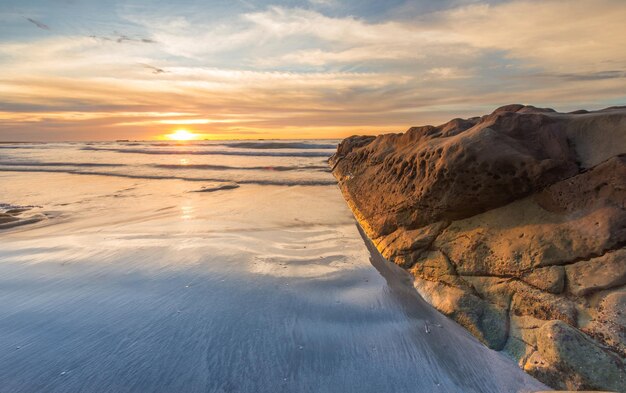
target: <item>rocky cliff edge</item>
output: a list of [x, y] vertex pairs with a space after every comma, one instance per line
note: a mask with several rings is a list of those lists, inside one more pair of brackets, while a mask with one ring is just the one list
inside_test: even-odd
[[558, 113], [553, 110], [521, 105], [507, 105], [481, 117], [454, 120], [439, 126], [412, 127], [406, 133], [351, 137], [342, 141], [330, 162], [342, 192], [366, 233], [385, 257], [409, 271], [420, 294], [437, 309], [457, 321], [488, 346], [514, 358], [525, 371], [553, 387], [563, 389], [601, 389], [626, 392], [626, 107], [615, 107], [593, 112]]

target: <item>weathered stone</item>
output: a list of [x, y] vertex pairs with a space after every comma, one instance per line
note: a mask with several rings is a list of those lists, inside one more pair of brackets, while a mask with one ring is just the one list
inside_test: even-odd
[[525, 282], [537, 288], [555, 294], [563, 292], [565, 280], [564, 281], [565, 274], [563, 266], [549, 266], [542, 268], [537, 268], [522, 275], [521, 279]]
[[[608, 160], [589, 170], [567, 180], [555, 183], [535, 195], [534, 200], [544, 209], [552, 212], [564, 214], [574, 214], [579, 211], [584, 211], [604, 206], [611, 206], [624, 209], [626, 201], [626, 155], [619, 155]], [[617, 232], [624, 232], [624, 219], [615, 222]]]
[[599, 302], [594, 318], [582, 328], [584, 332], [599, 342], [610, 348], [615, 352], [619, 354], [626, 360], [626, 289], [619, 289], [605, 294]]
[[452, 285], [459, 286], [464, 286], [460, 283], [460, 279], [456, 274], [453, 267], [445, 256], [439, 251], [431, 251], [424, 254], [414, 263], [409, 271], [414, 277], [422, 278], [426, 280], [442, 282]]
[[443, 250], [457, 266], [458, 273], [464, 275], [483, 275], [520, 276], [534, 268], [552, 265], [565, 264], [578, 258], [583, 258], [591, 254], [600, 254], [623, 241], [626, 234], [618, 233], [613, 229], [617, 226], [616, 221], [621, 220], [626, 216], [624, 210], [610, 206], [579, 213], [574, 216], [551, 213], [544, 210], [530, 199], [526, 198], [503, 207], [464, 220], [453, 222], [433, 243], [434, 248]]
[[[557, 113], [553, 110], [520, 105], [507, 105], [486, 116], [453, 120], [440, 126], [413, 127], [403, 134], [392, 134], [375, 137], [352, 137], [345, 140], [330, 161], [342, 191], [357, 219], [385, 257], [410, 271], [417, 291], [440, 311], [457, 321], [488, 346], [505, 351], [527, 371], [546, 383], [559, 388], [581, 388], [591, 386], [610, 389], [623, 382], [615, 371], [616, 353], [626, 357], [626, 328], [623, 323], [625, 271], [626, 211], [626, 107], [593, 112]], [[546, 341], [539, 333], [550, 331], [546, 326], [558, 327], [559, 338]], [[580, 359], [589, 348], [591, 359]], [[592, 376], [600, 367], [605, 370], [596, 377]], [[588, 371], [577, 369], [581, 365], [590, 366]]]
[[567, 117], [567, 122], [565, 126], [565, 131], [571, 144], [573, 145], [577, 153], [578, 160], [584, 168], [591, 168], [615, 156], [626, 152], [626, 117], [623, 115], [624, 107], [615, 107], [596, 112], [586, 113], [581, 116], [571, 116]]
[[520, 275], [538, 267], [563, 264], [592, 255], [598, 255], [626, 241], [626, 158], [617, 157], [593, 169], [573, 178], [556, 183], [534, 197], [530, 197], [467, 219], [456, 221], [446, 228], [433, 244], [434, 248], [442, 249], [456, 265], [458, 273], [464, 275]]
[[502, 351], [515, 359], [522, 369], [529, 358], [537, 350], [537, 330], [547, 322], [530, 316], [522, 316], [510, 315], [509, 335], [508, 340]]
[[415, 278], [414, 286], [422, 297], [441, 312], [457, 321], [490, 348], [498, 350], [502, 348], [507, 341], [506, 310], [483, 300], [468, 291], [436, 282]]
[[[428, 249], [436, 237], [448, 223], [444, 222], [438, 222], [427, 226], [413, 230], [398, 230], [386, 236], [378, 238], [374, 242], [381, 253], [386, 258], [392, 260], [397, 256], [409, 254], [414, 254], [419, 255], [419, 253]], [[410, 267], [411, 265], [403, 267]]]
[[351, 137], [340, 143], [337, 154], [330, 159], [347, 199], [353, 200], [354, 207], [368, 224], [368, 235], [373, 238], [391, 233], [399, 227], [418, 228], [440, 220], [452, 220], [467, 217], [507, 203], [578, 172], [574, 152], [569, 146], [562, 122], [546, 113], [518, 113], [512, 107], [494, 111], [491, 115], [463, 122], [456, 121], [437, 127], [428, 126], [411, 128], [405, 134], [389, 134], [376, 137]]
[[[547, 384], [556, 388], [568, 388], [563, 381], [562, 375], [562, 371], [556, 368], [555, 365], [545, 360], [538, 351], [533, 351], [523, 365], [523, 370]], [[576, 378], [576, 376], [569, 376], [571, 382], [571, 378]]]
[[623, 363], [618, 356], [596, 344], [587, 336], [576, 329], [560, 321], [551, 321], [540, 328], [537, 337], [537, 347], [542, 359], [557, 369], [572, 376], [563, 383], [559, 381], [554, 381], [554, 386], [577, 390], [586, 389], [608, 389], [623, 392], [626, 386], [626, 371]]
[[521, 316], [530, 316], [544, 320], [560, 320], [575, 326], [577, 323], [577, 313], [574, 303], [565, 298], [556, 296], [530, 287], [524, 287], [517, 291], [513, 296], [511, 304], [511, 312], [516, 315]]
[[596, 291], [616, 287], [626, 284], [626, 249], [620, 249], [613, 252], [609, 252], [602, 256], [570, 265], [565, 268], [567, 276], [568, 287], [568, 291], [577, 296], [583, 296]]
[[510, 307], [511, 299], [515, 291], [516, 287], [512, 282], [512, 279], [508, 278], [481, 276], [462, 276], [463, 280], [471, 284], [474, 289], [483, 299], [507, 309]]
[[607, 321], [611, 321], [623, 327], [626, 327], [626, 289], [622, 289], [611, 293], [604, 297], [600, 303], [599, 308], [599, 319]]

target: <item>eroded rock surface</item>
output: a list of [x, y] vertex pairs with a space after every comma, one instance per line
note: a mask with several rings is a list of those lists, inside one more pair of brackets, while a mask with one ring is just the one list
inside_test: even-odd
[[415, 277], [414, 286], [428, 302], [461, 324], [491, 348], [507, 352], [528, 372], [558, 389], [604, 389], [626, 392], [626, 248], [626, 106], [593, 112], [581, 111], [569, 114], [522, 105], [508, 105], [482, 117], [453, 120], [441, 126], [414, 127], [402, 134], [350, 137], [343, 141], [330, 161], [343, 193], [367, 234], [385, 257], [408, 270]]

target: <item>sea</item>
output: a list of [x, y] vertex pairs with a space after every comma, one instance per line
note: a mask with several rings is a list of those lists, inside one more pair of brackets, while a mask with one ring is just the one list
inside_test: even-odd
[[337, 140], [253, 141], [22, 143], [0, 143], [0, 392], [165, 392], [340, 392], [443, 392], [450, 393], [531, 392], [548, 388], [521, 371], [514, 361], [485, 347], [458, 325], [436, 311], [418, 296], [407, 272], [384, 260], [364, 235], [345, 202], [326, 161], [336, 148]]

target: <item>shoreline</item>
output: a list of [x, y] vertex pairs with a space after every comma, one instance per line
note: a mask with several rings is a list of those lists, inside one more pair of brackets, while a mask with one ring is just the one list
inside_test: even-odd
[[128, 391], [197, 392], [231, 390], [263, 392], [428, 392], [464, 393], [472, 390], [488, 393], [540, 391], [545, 386], [522, 372], [509, 360], [483, 346], [468, 333], [418, 298], [403, 272], [379, 260], [371, 253], [337, 187], [248, 186], [217, 193], [192, 193], [196, 186], [185, 182], [88, 177], [77, 178], [64, 174], [4, 174], [6, 198], [61, 211], [65, 219], [0, 232], [0, 272], [5, 300], [0, 309], [5, 316], [0, 345], [9, 350], [0, 353], [0, 384], [15, 393], [37, 390], [109, 392], [123, 384]]

